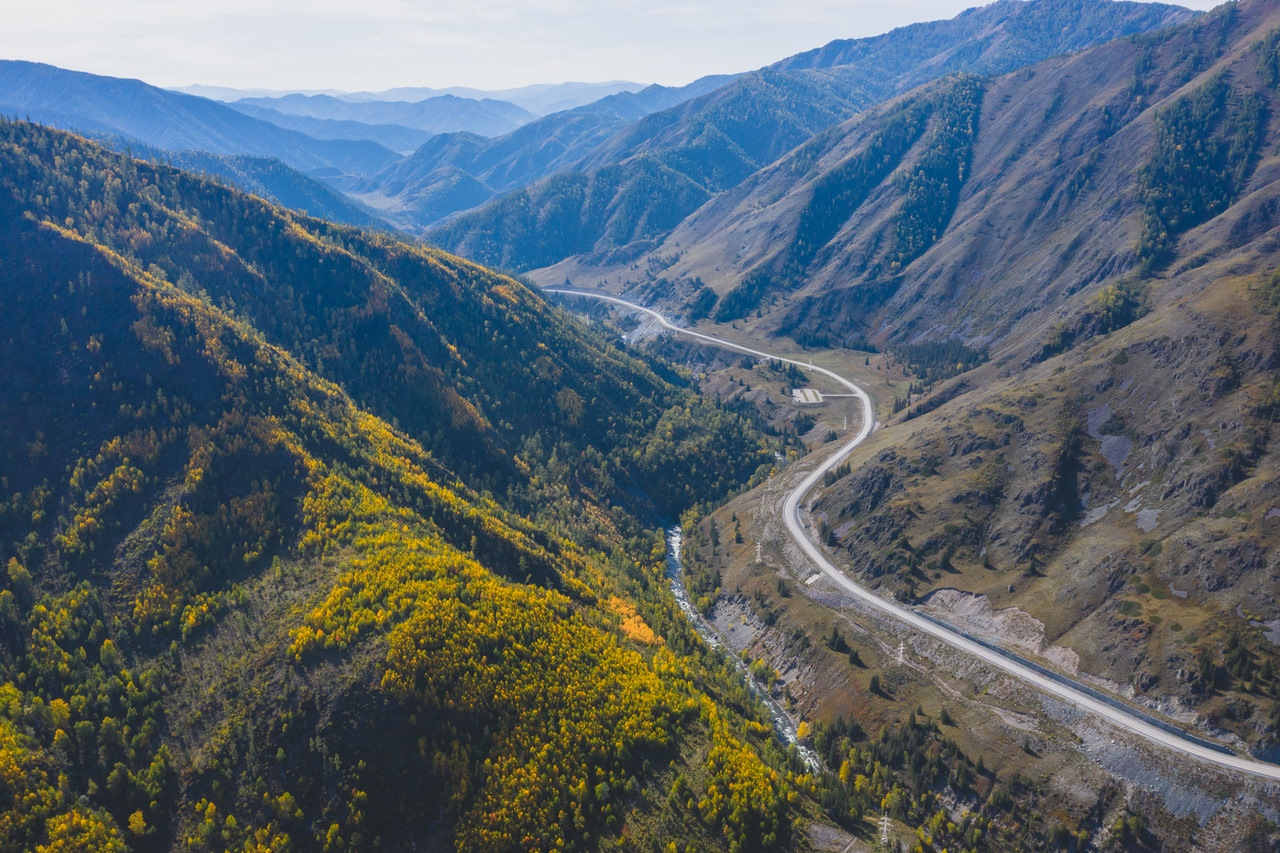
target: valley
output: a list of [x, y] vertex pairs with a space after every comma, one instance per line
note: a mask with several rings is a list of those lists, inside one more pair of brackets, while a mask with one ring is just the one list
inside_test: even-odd
[[[338, 0], [263, 54], [260, 39], [185, 61], [256, 55], [232, 85], [161, 86], [50, 65], [28, 50], [0, 61], [0, 728], [0, 849], [276, 852], [386, 850], [875, 851], [1263, 851], [1280, 849], [1280, 7], [1267, 0], [1181, 6], [1120, 0], [1001, 0], [942, 19], [867, 30], [826, 9], [820, 47], [653, 80], [696, 14], [672, 15], [643, 63], [545, 85], [528, 75], [559, 61], [623, 62], [654, 16], [634, 10], [561, 52], [546, 46], [599, 15], [552, 10], [351, 9]], [[287, 78], [309, 60], [297, 47], [346, 21], [325, 62], [344, 80]], [[495, 45], [515, 19], [531, 49], [467, 69], [442, 58]], [[703, 55], [762, 25], [756, 9], [739, 6]], [[236, 33], [245, 24], [212, 7], [199, 13]], [[380, 63], [349, 64], [371, 42]]]
[[[551, 289], [547, 292], [563, 296], [601, 300], [652, 316], [667, 330], [724, 348], [818, 372], [842, 386], [858, 400], [861, 410], [860, 426], [850, 441], [833, 449], [787, 494], [781, 510], [787, 532], [812, 565], [865, 605], [881, 611], [913, 629], [945, 643], [1007, 673], [1042, 692], [1064, 700], [1086, 712], [1158, 746], [1230, 772], [1280, 782], [1280, 766], [1235, 756], [1225, 747], [1190, 734], [1167, 721], [1161, 720], [1025, 659], [1007, 649], [982, 642], [946, 623], [872, 594], [833, 564], [813, 537], [814, 525], [809, 518], [810, 492], [870, 436], [876, 424], [872, 400], [861, 387], [828, 370], [679, 327], [660, 314], [613, 297], [577, 291]], [[809, 576], [804, 582], [811, 585], [817, 576]]]
[[[539, 283], [625, 295], [733, 340], [775, 341], [822, 363], [837, 342], [887, 370], [906, 371], [876, 391], [886, 429], [858, 452], [875, 457], [872, 466], [836, 477], [813, 510], [832, 533], [831, 547], [880, 593], [916, 602], [953, 587], [1002, 611], [1016, 607], [1044, 628], [1031, 650], [1060, 649], [1069, 668], [1158, 704], [1197, 705], [1247, 742], [1261, 733], [1272, 696], [1265, 689], [1253, 699], [1218, 697], [1209, 685], [1221, 647], [1263, 665], [1275, 652], [1263, 635], [1274, 610], [1274, 533], [1266, 518], [1274, 490], [1269, 400], [1275, 332], [1264, 292], [1275, 263], [1271, 210], [1273, 143], [1256, 141], [1259, 159], [1234, 201], [1189, 221], [1176, 256], [1152, 268], [1143, 259], [1143, 183], [1156, 175], [1175, 113], [1224, 95], [1219, 81], [1233, 79], [1239, 103], [1275, 94], [1260, 79], [1278, 21], [1267, 4], [1240, 4], [1153, 39], [1122, 40], [986, 83], [967, 182], [936, 242], [890, 279], [849, 254], [891, 245], [906, 207], [901, 171], [847, 197], [843, 225], [827, 227], [821, 251], [796, 255], [811, 211], [833, 181], [845, 181], [904, 115], [950, 93], [936, 86], [846, 125], [842, 151], [823, 168], [803, 148], [687, 219], [663, 248], [625, 266], [600, 267], [576, 260], [531, 273]], [[1111, 136], [1094, 134], [1089, 107], [1068, 111], [1090, 147], [1047, 132], [1062, 179], [1045, 177], [1046, 162], [1010, 152], [1034, 144], [1063, 91], [1105, 102], [1130, 89], [1134, 50], [1157, 61], [1210, 41], [1213, 33], [1220, 60], [1203, 53], [1198, 75], [1171, 63], [1168, 94], [1143, 110], [1125, 132], [1155, 149], [1145, 167], [1125, 142], [1108, 161]], [[1061, 199], [1046, 208], [1016, 200], [1033, 185], [1061, 189], [1086, 161], [1092, 174], [1113, 176], [1097, 188], [1085, 180], [1076, 203]], [[762, 283], [755, 309], [721, 315], [753, 282]], [[1097, 91], [1062, 83], [1087, 69], [1098, 81]], [[904, 154], [933, 144], [926, 124]], [[778, 247], [770, 257], [742, 253], [750, 245]], [[1029, 229], [990, 229], [995, 222], [1023, 222]], [[721, 379], [709, 379], [704, 387], [732, 391]], [[1234, 502], [1216, 506], [1236, 486]], [[1226, 472], [1227, 457], [1244, 461]]]

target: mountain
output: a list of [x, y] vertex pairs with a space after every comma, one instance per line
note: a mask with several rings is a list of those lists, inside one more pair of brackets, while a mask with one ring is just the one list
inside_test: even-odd
[[392, 124], [370, 124], [357, 121], [316, 118], [303, 115], [290, 115], [265, 107], [244, 103], [236, 103], [231, 105], [237, 111], [249, 116], [267, 121], [280, 127], [301, 132], [318, 139], [369, 140], [398, 153], [407, 154], [418, 148], [435, 134], [428, 131]]
[[[711, 198], [827, 128], [922, 81], [957, 71], [1003, 72], [1097, 41], [1186, 20], [1193, 14], [1179, 7], [1105, 0], [1032, 0], [995, 3], [946, 22], [908, 26], [874, 39], [867, 39], [740, 77], [724, 89], [644, 119], [609, 139], [584, 160], [577, 177], [562, 175], [495, 200], [426, 234], [432, 243], [505, 268], [526, 270], [551, 264], [570, 256], [593, 255], [587, 263], [620, 262], [635, 256]], [[637, 185], [653, 195], [647, 204], [632, 192]], [[550, 223], [555, 232], [548, 241], [538, 231]], [[618, 187], [619, 197], [608, 197], [609, 187]], [[600, 187], [594, 195], [583, 190]]]
[[751, 420], [700, 399], [671, 367], [639, 359], [548, 305], [519, 283], [452, 256], [299, 215], [167, 166], [126, 159], [71, 135], [22, 122], [0, 122], [0, 304], [3, 308], [0, 385], [0, 555], [0, 753], [4, 849], [289, 849], [598, 847], [619, 842], [761, 849], [801, 846], [792, 825], [811, 805], [805, 775], [774, 744], [766, 717], [724, 661], [696, 640], [666, 587], [661, 533], [645, 523], [764, 477], [781, 447]]
[[[517, 281], [437, 250], [288, 211], [162, 163], [137, 162], [57, 130], [0, 120], [0, 561], [0, 849], [848, 849], [885, 831], [923, 849], [1272, 849], [1274, 790], [1132, 745], [1090, 719], [847, 606], [768, 535], [782, 497], [815, 460], [775, 472], [775, 462], [839, 446], [840, 401], [803, 412], [772, 399], [808, 382], [802, 367], [690, 350], [691, 371], [635, 355], [628, 336], [576, 322]], [[540, 281], [631, 290], [717, 330], [770, 351], [816, 350], [802, 360], [849, 368], [877, 394], [881, 428], [811, 496], [811, 526], [835, 560], [876, 590], [1266, 759], [1280, 750], [1280, 451], [1274, 439], [1280, 401], [1280, 8], [1246, 0], [1185, 23], [998, 75], [945, 74], [836, 121], [830, 115], [880, 85], [842, 67], [769, 71], [610, 136], [590, 170], [548, 179], [622, 239], [653, 230], [652, 245], [589, 253], [535, 272]], [[716, 654], [697, 640], [667, 588], [660, 523], [679, 517], [693, 600], [733, 641]], [[802, 717], [818, 770], [780, 743], [732, 664], [739, 654], [757, 686]], [[713, 167], [752, 170], [671, 226], [646, 199], [692, 202]], [[580, 239], [571, 216], [545, 211], [533, 224], [552, 245]], [[462, 169], [439, 177], [463, 195], [480, 182]], [[715, 159], [674, 158], [702, 145]]]
[[4, 849], [459, 849], [686, 845], [695, 849], [810, 850], [817, 840], [845, 847], [891, 789], [907, 826], [933, 820], [942, 797], [968, 796], [982, 824], [939, 825], [932, 838], [981, 840], [989, 850], [1024, 850], [1035, 789], [1000, 782], [930, 719], [883, 726], [874, 740], [843, 722], [815, 741], [824, 752], [862, 747], [875, 769], [853, 797], [838, 772], [816, 772], [774, 739], [769, 719], [730, 661], [698, 640], [669, 590], [658, 518], [693, 517], [692, 507], [769, 479], [776, 459], [799, 446], [766, 433], [750, 409], [723, 408], [692, 392], [689, 374], [647, 359], [552, 308], [520, 283], [440, 252], [292, 213], [165, 165], [131, 160], [67, 134], [22, 122], [0, 122], [0, 305], [3, 309], [0, 386], [0, 557], [0, 754]]
[[684, 87], [649, 86], [640, 91], [615, 93], [585, 106], [556, 113], [529, 123], [507, 135], [488, 140], [471, 133], [442, 134], [413, 153], [352, 188], [354, 195], [400, 220], [406, 227], [423, 228], [457, 212], [476, 207], [498, 193], [522, 187], [551, 174], [575, 168], [598, 146], [635, 120], [720, 87], [733, 77], [727, 75], [702, 78]]
[[338, 223], [360, 227], [387, 228], [387, 223], [362, 206], [322, 182], [289, 167], [278, 160], [240, 155], [218, 155], [197, 151], [165, 152], [116, 138], [108, 138], [103, 143], [136, 158], [153, 160], [205, 176], [217, 176], [241, 191], [253, 194], [284, 207]]
[[[998, 343], [1045, 322], [1039, 312], [1105, 280], [1140, 270], [1154, 248], [1143, 249], [1144, 205], [1138, 191], [1162, 107], [1191, 80], [1205, 81], [1226, 48], [1195, 27], [1120, 41], [990, 80], [960, 75], [929, 84], [829, 131], [717, 198], [682, 223], [650, 257], [671, 259], [662, 274], [671, 281], [701, 280], [723, 295], [717, 311], [721, 320], [736, 320], [774, 304], [766, 326], [787, 332], [830, 334], [832, 339], [908, 342], [929, 328], [931, 337], [955, 336], [983, 344]], [[1146, 74], [1175, 34], [1188, 56], [1176, 67]], [[589, 266], [566, 264], [537, 275], [547, 282], [589, 273]], [[1262, 144], [1253, 118], [1240, 144]], [[1012, 290], [976, 285], [987, 282], [1036, 282]], [[1206, 93], [1235, 99], [1240, 87], [1223, 89], [1218, 82]], [[1224, 26], [1220, 15], [1202, 26]]]
[[397, 157], [392, 151], [370, 141], [320, 140], [244, 115], [220, 103], [153, 87], [140, 81], [106, 77], [65, 70], [38, 63], [0, 60], [0, 114], [31, 119], [67, 129], [128, 137], [155, 148], [172, 151], [197, 150], [215, 154], [244, 155], [275, 158], [303, 172], [355, 176], [371, 174]]
[[[642, 287], [670, 306], [696, 310], [755, 334], [787, 335], [814, 348], [849, 346], [888, 351], [869, 372], [905, 368], [907, 379], [882, 384], [885, 423], [813, 505], [841, 562], [874, 587], [983, 632], [980, 610], [1044, 627], [1018, 647], [1055, 665], [1186, 715], [1260, 755], [1274, 757], [1280, 728], [1276, 589], [1280, 550], [1280, 452], [1275, 429], [1280, 358], [1280, 229], [1280, 10], [1271, 2], [1240, 2], [1175, 28], [1124, 39], [992, 79], [956, 75], [913, 90], [826, 133], [701, 208], [651, 254], [611, 271], [613, 289]], [[566, 265], [539, 273], [545, 281], [593, 285], [586, 268]]]
[[[1271, 3], [1227, 5], [1195, 25], [1099, 49], [991, 83], [973, 144], [972, 161], [949, 228], [874, 298], [828, 284], [792, 306], [783, 325], [859, 331], [908, 353], [945, 339], [991, 352], [991, 363], [944, 385], [918, 407], [904, 455], [947, 434], [949, 447], [967, 449], [941, 460], [927, 490], [936, 500], [901, 532], [913, 540], [954, 511], [971, 519], [950, 562], [961, 570], [946, 583], [989, 595], [996, 607], [1017, 605], [1045, 622], [1049, 639], [1074, 651], [1083, 670], [1193, 704], [1257, 746], [1267, 744], [1261, 723], [1280, 689], [1254, 676], [1277, 651], [1256, 627], [1280, 616], [1270, 595], [1280, 540], [1272, 513], [1280, 483], [1273, 424], [1279, 342], [1273, 272], [1280, 264], [1274, 209], [1280, 202], [1276, 160], [1280, 15]], [[856, 516], [855, 529], [924, 486], [907, 473], [871, 500], [856, 498], [831, 519], [834, 526]], [[861, 250], [849, 236], [869, 223], [858, 210], [830, 248], [846, 257]], [[980, 466], [1002, 456], [1010, 463], [986, 492], [973, 485]], [[818, 323], [819, 313], [837, 304], [848, 308]], [[885, 459], [880, 454], [865, 471], [869, 479]]]
[[614, 94], [639, 91], [646, 87], [641, 84], [625, 81], [611, 81], [602, 83], [568, 82], [554, 84], [537, 84], [501, 90], [484, 90], [465, 87], [449, 87], [441, 89], [418, 87], [403, 87], [377, 92], [346, 93], [342, 97], [355, 101], [417, 101], [442, 95], [449, 95], [480, 100], [489, 98], [515, 104], [536, 115], [541, 116], [586, 105]]
[[339, 96], [346, 94], [339, 90], [277, 90], [261, 88], [237, 88], [196, 84], [169, 88], [170, 91], [181, 93], [223, 102], [231, 102], [251, 97], [278, 97], [291, 94], [325, 94]]
[[375, 92], [345, 92], [336, 90], [283, 91], [259, 89], [243, 89], [198, 85], [179, 87], [172, 90], [226, 102], [232, 102], [255, 97], [275, 98], [290, 95], [328, 95], [352, 102], [391, 101], [418, 102], [444, 95], [450, 95], [473, 100], [491, 99], [515, 104], [538, 116], [586, 105], [611, 95], [628, 92], [638, 92], [646, 87], [641, 84], [625, 81], [611, 81], [600, 83], [568, 82], [556, 84], [536, 84], [504, 90], [486, 90], [464, 87], [431, 88], [427, 87], [401, 87]]
[[[839, 82], [820, 72], [777, 73], [752, 74], [684, 105], [652, 115], [610, 137], [586, 156], [585, 161], [600, 163], [596, 168], [563, 172], [503, 196], [428, 232], [426, 240], [503, 269], [526, 269], [547, 266], [567, 256], [617, 248], [653, 239], [667, 232], [719, 190], [738, 182], [760, 165], [855, 110]], [[670, 144], [647, 144], [658, 139]]]
[[340, 121], [351, 121], [369, 125], [392, 125], [408, 127], [433, 134], [462, 131], [472, 132], [482, 136], [495, 136], [507, 133], [535, 118], [532, 113], [511, 103], [490, 99], [477, 100], [449, 95], [442, 95], [419, 101], [382, 101], [354, 102], [328, 95], [309, 95], [294, 94], [285, 96], [248, 98], [229, 104], [234, 110], [243, 107], [260, 107], [290, 116]]
[[1021, 0], [1000, 0], [989, 5], [969, 9], [950, 20], [912, 24], [872, 38], [835, 40], [822, 47], [787, 58], [772, 67], [789, 70], [850, 66], [869, 76], [879, 75], [885, 92], [897, 94], [952, 72], [998, 75], [1019, 66], [1032, 64], [1048, 55], [1077, 51], [1125, 36], [1144, 33], [1187, 18], [1187, 11], [1175, 5], [1141, 3], [1079, 2], [1026, 3]]
[[[1243, 3], [1219, 10], [1197, 26], [1037, 68], [1035, 80], [997, 80], [987, 94], [970, 175], [950, 228], [878, 298], [832, 289], [796, 306], [787, 322], [842, 331], [860, 313], [859, 327], [942, 380], [956, 354], [984, 350], [992, 360], [959, 378], [938, 382], [907, 412], [894, 449], [873, 445], [857, 473], [838, 485], [821, 504], [844, 549], [883, 584], [922, 599], [944, 586], [986, 596], [994, 608], [1020, 608], [1045, 624], [1045, 642], [1063, 649], [1080, 671], [1193, 710], [1197, 717], [1228, 730], [1261, 755], [1274, 755], [1280, 685], [1271, 675], [1280, 657], [1268, 626], [1280, 617], [1273, 595], [1280, 536], [1275, 524], [1280, 462], [1274, 427], [1280, 332], [1274, 271], [1280, 262], [1273, 210], [1277, 207], [1276, 116], [1280, 18], [1272, 4]], [[893, 576], [904, 554], [888, 537], [929, 554], [937, 543], [947, 550], [945, 572]], [[836, 322], [816, 321], [820, 310], [847, 305]], [[1065, 100], [1060, 120], [1051, 108], [1060, 91]], [[918, 500], [912, 519], [894, 510]], [[955, 530], [946, 542], [929, 531]]]

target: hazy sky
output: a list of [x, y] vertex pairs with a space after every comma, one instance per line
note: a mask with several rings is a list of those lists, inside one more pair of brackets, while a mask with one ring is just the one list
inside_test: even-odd
[[[972, 0], [533, 0], [209, 0], [203, 3], [162, 0], [2, 0], [0, 58], [34, 60], [94, 73], [140, 78], [163, 87], [195, 83], [237, 87], [376, 90], [399, 86], [506, 88], [541, 82], [626, 80], [680, 85], [705, 74], [750, 70], [834, 39], [874, 35], [909, 22], [951, 17], [976, 3]], [[1184, 0], [1183, 5], [1208, 10], [1218, 0]]]

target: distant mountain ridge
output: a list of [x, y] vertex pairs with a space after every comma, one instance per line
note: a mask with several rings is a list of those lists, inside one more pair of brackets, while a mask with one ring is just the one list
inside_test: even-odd
[[523, 270], [550, 265], [571, 256], [588, 256], [586, 264], [615, 262], [639, 255], [703, 203], [827, 128], [922, 81], [957, 71], [1003, 72], [1091, 43], [1188, 20], [1195, 14], [1177, 6], [1104, 0], [1005, 0], [949, 20], [908, 26], [876, 38], [836, 43], [739, 78], [718, 91], [648, 116], [610, 138], [583, 158], [579, 177], [562, 174], [496, 199], [427, 232], [432, 243], [503, 268]]
[[36, 63], [0, 59], [0, 114], [42, 121], [66, 129], [104, 133], [133, 138], [156, 148], [175, 151], [197, 150], [211, 153], [273, 157], [304, 172], [334, 177], [368, 175], [398, 158], [394, 152], [371, 141], [319, 140], [240, 113], [218, 102], [164, 90], [139, 81], [97, 76]]
[[535, 118], [534, 114], [514, 104], [494, 99], [475, 100], [451, 95], [442, 95], [419, 101], [379, 101], [353, 102], [327, 95], [302, 95], [297, 94], [276, 98], [248, 98], [228, 104], [231, 108], [262, 107], [290, 116], [356, 122], [372, 125], [397, 125], [431, 133], [466, 131], [485, 136], [495, 136], [509, 132]]
[[415, 100], [442, 95], [451, 95], [479, 100], [488, 98], [512, 103], [540, 116], [592, 103], [607, 96], [627, 92], [637, 92], [647, 87], [643, 84], [627, 81], [612, 81], [596, 83], [567, 81], [562, 83], [534, 84], [509, 89], [487, 90], [468, 87], [447, 87], [439, 89], [420, 87], [399, 87], [379, 92], [356, 92], [344, 96], [351, 100]]
[[466, 87], [400, 87], [379, 91], [362, 91], [320, 90], [288, 91], [257, 89], [245, 89], [200, 85], [175, 87], [171, 90], [227, 102], [257, 97], [277, 98], [294, 94], [327, 95], [353, 102], [388, 101], [420, 101], [443, 95], [451, 95], [476, 100], [493, 99], [513, 103], [539, 116], [584, 105], [616, 93], [641, 91], [646, 85], [627, 81], [612, 81], [596, 83], [573, 81], [555, 84], [534, 84], [510, 89], [488, 90]]
[[435, 135], [431, 132], [396, 124], [369, 124], [357, 121], [316, 118], [311, 116], [286, 114], [273, 109], [246, 103], [231, 104], [234, 109], [251, 117], [258, 118], [284, 128], [301, 132], [318, 139], [371, 140], [399, 154], [407, 154], [418, 148]]
[[734, 74], [706, 77], [682, 87], [649, 86], [638, 92], [619, 92], [594, 102], [532, 121], [508, 135], [486, 140], [470, 133], [440, 134], [418, 150], [352, 188], [356, 196], [410, 227], [424, 227], [459, 211], [472, 208], [501, 192], [521, 187], [557, 172], [573, 169], [598, 146], [633, 121], [715, 89], [732, 79]]

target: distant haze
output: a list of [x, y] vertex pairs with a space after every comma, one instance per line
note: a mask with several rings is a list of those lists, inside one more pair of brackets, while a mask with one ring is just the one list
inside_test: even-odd
[[[4, 28], [0, 28], [0, 58], [33, 60], [105, 75], [140, 78], [159, 86], [205, 85], [248, 88], [378, 90], [402, 86], [509, 88], [544, 82], [628, 80], [678, 85], [708, 74], [749, 70], [836, 39], [874, 35], [911, 22], [951, 17], [973, 4], [972, 0], [794, 0], [606, 0], [430, 0], [225, 0], [202, 4], [173, 3], [168, 0], [68, 0], [56, 3], [6, 3]], [[1217, 5], [1214, 0], [1188, 0], [1179, 5], [1205, 10]]]

